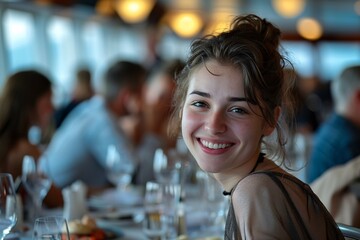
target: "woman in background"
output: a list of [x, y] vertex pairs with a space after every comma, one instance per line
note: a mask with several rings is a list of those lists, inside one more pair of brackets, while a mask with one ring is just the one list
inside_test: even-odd
[[[33, 156], [37, 160], [41, 154], [41, 150], [37, 144], [29, 139], [29, 130], [36, 128], [42, 133], [49, 129], [53, 115], [52, 92], [52, 87], [51, 82], [46, 76], [39, 72], [34, 70], [23, 70], [10, 75], [6, 81], [1, 93], [0, 100], [0, 171], [12, 174], [14, 179], [21, 177], [22, 171], [22, 162], [25, 155]], [[48, 206], [57, 205], [61, 196], [60, 190], [54, 197], [54, 202], [51, 200], [44, 200]]]

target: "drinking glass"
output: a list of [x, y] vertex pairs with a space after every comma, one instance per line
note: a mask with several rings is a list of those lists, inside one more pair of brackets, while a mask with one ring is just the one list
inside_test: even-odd
[[164, 223], [161, 219], [162, 205], [161, 206], [162, 200], [162, 191], [160, 183], [150, 181], [146, 183], [145, 190], [144, 203], [145, 217], [143, 221], [143, 231], [148, 238], [154, 240], [161, 240], [165, 235], [165, 231], [166, 231]]
[[185, 219], [184, 212], [180, 213], [179, 211], [181, 191], [181, 185], [178, 183], [167, 183], [162, 185], [162, 199], [161, 197], [162, 209], [161, 214], [163, 223], [165, 226], [166, 231], [165, 235], [165, 239], [176, 239], [180, 233], [185, 233]]
[[33, 202], [34, 208], [28, 209], [30, 210], [29, 215], [29, 220], [32, 221], [40, 214], [43, 200], [47, 194], [51, 186], [51, 181], [37, 166], [36, 162], [32, 156], [24, 156], [22, 167], [22, 179], [23, 183]]
[[33, 235], [32, 239], [35, 240], [70, 240], [69, 232], [67, 222], [65, 218], [58, 216], [50, 216], [46, 217], [41, 217], [36, 219], [34, 224]]
[[5, 236], [9, 233], [16, 223], [17, 218], [16, 217], [16, 193], [14, 187], [13, 179], [11, 174], [5, 173], [0, 173], [0, 238], [1, 240], [5, 238]]
[[174, 149], [170, 150], [166, 153], [163, 149], [160, 148], [156, 149], [154, 156], [153, 167], [153, 168], [156, 180], [161, 183], [179, 183], [180, 181], [181, 160], [177, 157], [176, 152]]
[[163, 184], [151, 181], [146, 183], [145, 195], [144, 200], [145, 217], [143, 223], [143, 230], [146, 235], [151, 239], [157, 240], [162, 239], [176, 239], [178, 235], [179, 229], [185, 226], [179, 226], [180, 222], [179, 221], [178, 208], [180, 201], [180, 197], [181, 189], [180, 184], [173, 184], [171, 183]]
[[119, 151], [115, 145], [109, 145], [107, 151], [106, 160], [107, 176], [109, 181], [115, 185], [121, 190], [126, 190], [127, 186], [131, 183], [132, 175], [134, 171], [134, 166], [125, 161], [122, 161], [121, 158]]

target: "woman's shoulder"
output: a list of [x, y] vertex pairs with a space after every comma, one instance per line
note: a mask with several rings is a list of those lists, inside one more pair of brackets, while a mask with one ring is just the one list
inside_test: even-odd
[[36, 146], [32, 144], [26, 139], [20, 139], [10, 151], [8, 152], [6, 160], [7, 164], [8, 171], [13, 174], [14, 178], [15, 178], [20, 175], [21, 175], [22, 167], [22, 161], [24, 156], [27, 155], [33, 156], [36, 160], [40, 155], [41, 153], [37, 146]]

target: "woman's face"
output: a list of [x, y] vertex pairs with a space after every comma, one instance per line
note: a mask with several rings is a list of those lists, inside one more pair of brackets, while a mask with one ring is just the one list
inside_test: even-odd
[[49, 125], [52, 118], [54, 109], [52, 101], [52, 91], [48, 91], [48, 92], [41, 96], [37, 101], [36, 108], [38, 119], [37, 125], [43, 129], [44, 129]]
[[272, 132], [273, 128], [268, 127], [262, 117], [258, 107], [247, 102], [245, 98], [244, 91], [242, 73], [237, 69], [229, 65], [222, 65], [215, 61], [209, 61], [204, 65], [195, 70], [190, 77], [189, 87], [182, 111], [182, 134], [186, 144], [201, 168], [206, 171], [216, 173], [232, 171], [245, 166], [249, 167], [254, 165], [259, 153], [261, 139], [263, 135], [268, 135]]

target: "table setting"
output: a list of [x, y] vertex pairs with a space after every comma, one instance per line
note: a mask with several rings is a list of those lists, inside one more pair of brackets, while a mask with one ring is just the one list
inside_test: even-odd
[[[76, 240], [100, 240], [104, 239], [123, 240], [162, 240], [166, 239], [181, 240], [191, 239], [196, 240], [211, 240], [222, 239], [223, 235], [228, 204], [228, 199], [223, 197], [221, 188], [215, 180], [206, 173], [197, 168], [194, 172], [193, 180], [189, 180], [189, 164], [174, 156], [174, 152], [166, 152], [161, 149], [157, 150], [154, 157], [154, 167], [155, 179], [148, 182], [144, 185], [132, 185], [128, 176], [132, 174], [133, 169], [120, 167], [120, 158], [115, 147], [111, 146], [108, 148], [107, 161], [108, 177], [115, 187], [108, 188], [96, 194], [88, 195], [88, 190], [86, 185], [80, 181], [76, 182], [62, 190], [64, 204], [63, 208], [47, 209], [42, 206], [42, 201], [48, 190], [51, 183], [39, 170], [31, 157], [24, 158], [21, 182], [31, 197], [32, 205], [22, 205], [21, 199], [16, 196], [16, 188], [11, 177], [6, 187], [13, 186], [7, 192], [13, 196], [7, 196], [7, 201], [1, 200], [2, 207], [6, 208], [11, 220], [0, 220], [4, 239], [13, 240], [61, 239]], [[51, 228], [54, 234], [46, 233], [38, 227], [45, 228]], [[28, 211], [26, 219], [20, 214], [25, 206]], [[17, 200], [17, 205], [13, 204]]]

